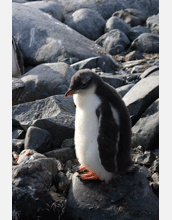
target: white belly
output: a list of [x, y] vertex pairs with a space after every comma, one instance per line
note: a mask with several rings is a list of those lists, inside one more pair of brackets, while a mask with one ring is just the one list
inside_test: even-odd
[[97, 141], [98, 133], [99, 122], [96, 113], [96, 111], [97, 107], [101, 104], [100, 100], [97, 96], [93, 94], [81, 97], [81, 95], [75, 94], [74, 97], [74, 101], [77, 107], [76, 109], [75, 124], [75, 145], [76, 155], [81, 165], [85, 166], [86, 167], [90, 170], [95, 172], [100, 178], [100, 179], [108, 181], [108, 180], [112, 178], [112, 173], [107, 172], [102, 165], [100, 160]]

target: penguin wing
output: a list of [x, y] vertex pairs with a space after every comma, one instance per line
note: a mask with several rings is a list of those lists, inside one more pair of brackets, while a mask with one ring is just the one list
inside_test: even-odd
[[116, 172], [117, 170], [117, 155], [118, 151], [119, 135], [119, 127], [117, 122], [113, 116], [113, 114], [111, 108], [110, 103], [103, 103], [96, 111], [99, 123], [98, 136], [97, 140], [98, 144], [99, 154], [101, 162], [106, 171], [111, 172]]

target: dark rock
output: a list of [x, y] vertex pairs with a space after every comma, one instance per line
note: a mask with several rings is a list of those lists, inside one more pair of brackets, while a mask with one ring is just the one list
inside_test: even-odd
[[[69, 17], [72, 13], [81, 8], [89, 8], [94, 10], [101, 14], [104, 19], [106, 19], [110, 18], [112, 14], [116, 11], [126, 8], [134, 8], [139, 10], [143, 12], [143, 14], [147, 15], [151, 15], [156, 14], [159, 12], [159, 1], [157, 0], [152, 0], [151, 2], [148, 0], [140, 1], [142, 0], [134, 0], [136, 1], [130, 0], [123, 0], [119, 1], [109, 0], [88, 0], [90, 1], [84, 0], [85, 1], [77, 0], [73, 1], [69, 0], [53, 0], [60, 4], [63, 9], [66, 16], [67, 17]], [[46, 1], [48, 0], [43, 0]]]
[[134, 147], [137, 147], [139, 145], [143, 146], [144, 149], [154, 149], [158, 147], [159, 145], [159, 99], [152, 103], [141, 116], [141, 117], [137, 122], [132, 128], [132, 143]]
[[112, 16], [115, 16], [123, 20], [132, 27], [139, 25], [143, 25], [146, 21], [146, 17], [147, 18], [145, 14], [138, 10], [133, 8], [127, 8], [129, 9], [125, 9], [120, 11], [116, 11]]
[[76, 71], [67, 64], [63, 62], [58, 62], [60, 63], [48, 63], [39, 65], [31, 70], [25, 74], [21, 78], [25, 85], [25, 87], [22, 91], [22, 93], [20, 97], [16, 103], [18, 104], [21, 103], [29, 102], [45, 98], [54, 95], [60, 94], [64, 94], [67, 90], [68, 89], [71, 78], [75, 73]]
[[151, 172], [144, 166], [142, 166], [139, 170], [139, 172], [143, 173], [147, 178], [150, 178], [151, 176]]
[[119, 178], [119, 184], [116, 186], [108, 184], [104, 184], [100, 181], [81, 181], [76, 172], [72, 178], [72, 182], [70, 186], [67, 202], [66, 210], [73, 219], [81, 219], [85, 220], [92, 219], [98, 220], [115, 219], [130, 219], [134, 220], [138, 219], [142, 220], [147, 219], [147, 220], [158, 219], [158, 200], [149, 187], [147, 179], [144, 174], [138, 172], [133, 175], [126, 175]]
[[120, 54], [120, 53], [124, 52], [126, 48], [130, 43], [130, 42], [127, 36], [121, 31], [117, 29], [115, 29], [103, 35], [98, 39], [97, 38], [96, 43], [103, 47], [106, 51], [112, 55]]
[[[116, 71], [114, 71], [116, 67], [113, 62], [109, 59], [105, 57], [103, 57], [97, 56], [99, 57], [88, 58], [88, 59], [77, 62], [71, 65], [75, 70], [86, 69], [86, 68], [91, 69], [99, 67], [103, 72], [109, 72], [113, 73]], [[116, 63], [115, 61], [116, 65], [118, 65], [117, 61]]]
[[152, 77], [148, 77], [141, 80], [132, 87], [129, 91], [123, 98], [123, 99], [125, 103], [128, 108], [132, 121], [133, 126], [136, 123], [140, 117], [145, 111], [159, 96], [159, 77], [157, 76], [150, 76]]
[[129, 51], [135, 50], [140, 52], [143, 53], [159, 53], [159, 36], [151, 33], [144, 33], [140, 35], [139, 36], [139, 37], [134, 40], [131, 45], [129, 49]]
[[44, 153], [48, 151], [53, 150], [51, 149], [52, 143], [52, 135], [47, 131], [43, 129], [38, 128], [33, 126], [30, 126], [27, 131], [26, 134], [24, 148], [27, 149], [34, 149], [36, 151], [40, 153]]
[[[159, 70], [159, 66], [153, 66], [149, 68], [144, 71], [140, 76], [141, 80], [142, 79], [146, 77], [151, 75], [152, 77], [152, 73], [153, 73], [158, 70]], [[158, 75], [159, 75], [159, 74], [158, 73]]]
[[157, 34], [159, 34], [159, 12], [157, 15], [153, 15], [153, 16], [147, 18], [146, 22], [146, 26], [150, 29], [152, 33]]
[[13, 220], [32, 219], [54, 218], [59, 218], [64, 211], [65, 203], [65, 198], [60, 196], [55, 198], [49, 190], [52, 185], [54, 179], [57, 172], [57, 168], [55, 159], [49, 158], [43, 158], [35, 160], [19, 165], [13, 166], [13, 184], [12, 199], [13, 203], [12, 205], [13, 211], [12, 209]]
[[61, 147], [63, 148], [67, 147], [70, 148], [74, 148], [74, 138], [69, 138], [71, 139], [65, 139], [62, 143]]
[[115, 75], [107, 74], [103, 74], [99, 76], [103, 79], [103, 81], [107, 83], [115, 88], [117, 88], [124, 85], [125, 83], [125, 79], [124, 81], [123, 77]]
[[20, 97], [25, 86], [24, 82], [20, 79], [13, 78], [12, 81], [12, 105], [15, 105], [16, 104], [19, 97]]
[[12, 139], [24, 139], [25, 137], [26, 132], [22, 129], [18, 128], [16, 130], [15, 128], [12, 132]]
[[59, 160], [64, 163], [68, 161], [69, 160], [74, 159], [76, 158], [75, 154], [75, 150], [70, 148], [63, 148], [59, 149], [47, 152], [48, 153], [44, 153], [45, 156], [49, 158], [57, 158], [55, 159]]
[[118, 88], [116, 90], [121, 96], [122, 97], [136, 84], [132, 83], [131, 84], [125, 85]]
[[38, 1], [34, 1], [36, 2], [28, 2], [24, 4], [25, 6], [32, 7], [36, 8], [43, 11], [43, 12], [47, 13], [56, 19], [63, 22], [65, 18], [64, 15], [64, 14], [59, 4], [55, 2], [49, 1], [51, 2]]
[[58, 172], [55, 177], [55, 180], [57, 184], [56, 185], [58, 192], [64, 193], [64, 191], [68, 190], [70, 183], [70, 182], [66, 176], [67, 175], [63, 175], [65, 174], [61, 172]]
[[20, 139], [12, 139], [12, 151], [14, 151], [18, 153], [19, 154], [24, 148], [24, 140]]
[[129, 31], [131, 28], [131, 26], [129, 25], [121, 19], [117, 17], [112, 17], [108, 19], [105, 26], [105, 33], [110, 31], [114, 29], [118, 29], [125, 33], [127, 35]]
[[[12, 6], [13, 16], [12, 20], [13, 20], [12, 26], [13, 35], [16, 40], [25, 60], [27, 61], [28, 65], [34, 66], [43, 63], [62, 62], [64, 61], [71, 64], [72, 60], [77, 60], [77, 61], [89, 58], [89, 57], [104, 56], [104, 49], [95, 44], [95, 43], [61, 22], [38, 9], [26, 6], [22, 4], [13, 3]], [[114, 59], [108, 54], [105, 55], [113, 61]], [[103, 52], [99, 55], [98, 51]]]
[[137, 60], [144, 59], [144, 58], [140, 53], [136, 51], [133, 51], [129, 53], [125, 56], [125, 61]]
[[131, 42], [133, 41], [139, 36], [144, 33], [151, 33], [151, 31], [149, 30], [150, 29], [143, 26], [137, 25], [139, 26], [134, 27], [130, 29], [127, 35]]
[[65, 25], [66, 24], [72, 28], [86, 37], [92, 40], [95, 40], [101, 36], [104, 32], [105, 21], [101, 15], [97, 12], [95, 10], [83, 8], [76, 11], [65, 21]]

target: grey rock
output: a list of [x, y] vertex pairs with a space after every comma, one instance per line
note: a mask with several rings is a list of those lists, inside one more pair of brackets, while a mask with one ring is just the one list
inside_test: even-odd
[[21, 78], [25, 85], [24, 89], [23, 89], [19, 99], [16, 102], [16, 104], [25, 103], [25, 102], [29, 102], [41, 99], [54, 95], [60, 94], [64, 94], [67, 90], [68, 89], [71, 78], [75, 73], [76, 71], [71, 67], [67, 64], [63, 62], [58, 62], [60, 63], [51, 63], [41, 64], [31, 70], [25, 74]]
[[129, 49], [129, 51], [133, 51], [134, 50], [138, 51], [142, 53], [159, 53], [159, 36], [151, 33], [144, 33], [140, 35], [138, 35], [140, 36], [136, 38], [132, 43]]
[[[140, 76], [141, 80], [142, 79], [146, 77], [151, 75], [152, 77], [152, 73], [157, 72], [155, 71], [159, 70], [159, 66], [153, 66], [149, 68], [144, 71]], [[159, 74], [158, 73], [158, 75], [159, 75]]]
[[116, 62], [116, 65], [109, 59], [105, 57], [103, 57], [97, 56], [99, 57], [94, 57], [83, 60], [75, 63], [71, 65], [75, 70], [86, 69], [86, 68], [91, 69], [99, 67], [103, 72], [109, 72], [114, 73], [117, 65], [118, 65]]
[[23, 163], [19, 165], [13, 166], [13, 172], [12, 170], [13, 179], [12, 177], [13, 182], [13, 186], [12, 197], [13, 204], [12, 205], [13, 209], [12, 211], [13, 219], [20, 219], [18, 220], [27, 219], [32, 219], [45, 218], [51, 217], [52, 219], [56, 217], [57, 218], [61, 217], [63, 207], [65, 207], [65, 198], [59, 196], [56, 200], [50, 191], [50, 187], [51, 187], [54, 179], [57, 172], [57, 167], [55, 159], [49, 158], [41, 158], [34, 160], [26, 162], [28, 163]]
[[137, 25], [139, 26], [134, 27], [130, 29], [127, 35], [131, 42], [133, 41], [139, 36], [144, 33], [151, 33], [150, 29], [143, 26]]
[[119, 184], [116, 186], [108, 184], [104, 184], [100, 181], [81, 181], [76, 172], [72, 178], [72, 182], [70, 186], [67, 202], [66, 210], [73, 219], [81, 219], [85, 220], [92, 219], [98, 220], [119, 219], [123, 219], [142, 220], [146, 219], [150, 220], [154, 219], [158, 219], [158, 200], [149, 187], [147, 179], [143, 173], [138, 173], [138, 172], [133, 175], [126, 175], [119, 178]]
[[[98, 51], [105, 52], [104, 49], [95, 44], [95, 43], [72, 29], [68, 26], [38, 9], [31, 7], [26, 6], [22, 4], [12, 3], [13, 18], [12, 29], [13, 35], [16, 40], [25, 60], [27, 60], [28, 65], [34, 66], [43, 63], [48, 63], [64, 61], [71, 64], [71, 60], [81, 60], [86, 59], [90, 57], [100, 56], [104, 56], [103, 54], [99, 54]], [[114, 59], [108, 54], [106, 56], [113, 61]]]
[[123, 99], [125, 103], [128, 108], [132, 121], [133, 126], [136, 123], [140, 117], [145, 111], [159, 96], [159, 77], [157, 76], [151, 76], [141, 80], [133, 86], [130, 90], [123, 98]]
[[[106, 19], [110, 18], [112, 14], [116, 11], [126, 8], [134, 8], [139, 10], [143, 12], [143, 14], [147, 15], [151, 15], [156, 14], [159, 12], [159, 1], [157, 0], [152, 0], [151, 2], [148, 0], [134, 0], [136, 1], [128, 0], [115, 1], [113, 0], [88, 0], [77, 0], [73, 1], [69, 0], [52, 0], [60, 4], [63, 9], [65, 13], [66, 17], [69, 17], [72, 13], [81, 8], [88, 8], [92, 9], [96, 11], [103, 16], [104, 19]], [[47, 1], [49, 0], [45, 0], [43, 1]]]
[[117, 88], [116, 91], [122, 96], [120, 97], [124, 97], [124, 95], [136, 84], [132, 83], [131, 84], [125, 85]]
[[124, 77], [119, 76], [115, 75], [107, 74], [103, 74], [99, 76], [103, 79], [103, 81], [107, 83], [115, 88], [117, 88], [124, 85], [125, 83]]
[[117, 11], [111, 16], [115, 16], [122, 19], [128, 24], [132, 27], [139, 25], [143, 25], [146, 21], [146, 17], [147, 18], [145, 14], [138, 10], [133, 8], [130, 8], [119, 11]]
[[140, 53], [136, 51], [133, 51], [129, 53], [125, 56], [125, 61], [137, 60], [144, 59], [144, 58]]
[[13, 78], [12, 81], [12, 105], [15, 105], [16, 104], [19, 97], [20, 97], [25, 86], [24, 82], [20, 79]]
[[153, 15], [153, 16], [147, 18], [146, 22], [146, 26], [150, 29], [152, 33], [159, 34], [159, 12], [157, 15]]
[[132, 128], [132, 143], [134, 147], [138, 146], [139, 145], [143, 146], [144, 149], [152, 149], [150, 150], [157, 148], [159, 145], [159, 99], [156, 100], [156, 101], [151, 104], [141, 116], [141, 117], [137, 122]]
[[65, 25], [66, 24], [72, 28], [86, 37], [92, 40], [95, 40], [101, 36], [104, 32], [105, 21], [101, 15], [97, 12], [95, 10], [83, 8], [76, 11], [65, 21]]
[[70, 148], [74, 148], [74, 138], [69, 138], [71, 139], [65, 139], [62, 143], [61, 147], [63, 148], [67, 147]]
[[140, 153], [135, 156], [135, 163], [142, 165], [148, 166], [152, 165], [151, 164], [156, 158], [154, 153], [149, 151], [145, 151], [144, 153]]
[[44, 153], [45, 156], [49, 158], [56, 158], [56, 159], [61, 161], [63, 163], [67, 162], [69, 160], [74, 159], [76, 158], [74, 149], [68, 148], [60, 148], [62, 149], [58, 149], [51, 151], [50, 151], [46, 153]]
[[114, 29], [118, 29], [125, 33], [127, 35], [129, 31], [131, 28], [131, 26], [129, 25], [121, 19], [117, 17], [113, 16], [114, 17], [109, 18], [106, 23], [105, 28], [105, 33], [110, 31]]
[[127, 36], [121, 31], [117, 29], [115, 29], [103, 35], [99, 38], [96, 41], [96, 43], [103, 47], [106, 51], [112, 55], [120, 54], [120, 53], [124, 52], [128, 44], [129, 46], [130, 42]]
[[18, 153], [19, 154], [24, 148], [24, 140], [22, 139], [12, 139], [12, 151], [14, 151]]
[[156, 159], [156, 160], [152, 162], [150, 169], [150, 170], [152, 173], [157, 172], [159, 173], [159, 159]]
[[49, 1], [50, 2], [39, 1], [35, 1], [33, 2], [28, 2], [24, 4], [26, 6], [33, 7], [43, 11], [43, 12], [47, 13], [51, 16], [58, 20], [63, 22], [65, 18], [64, 15], [64, 14], [59, 4], [55, 2]]
[[24, 3], [28, 1], [26, 0], [12, 0], [12, 2], [19, 3]]
[[139, 170], [139, 172], [143, 173], [147, 178], [150, 178], [151, 176], [151, 172], [144, 166], [142, 166]]
[[55, 177], [55, 181], [57, 182], [56, 186], [58, 191], [60, 192], [64, 192], [64, 191], [68, 190], [70, 183], [70, 182], [66, 176], [63, 172], [58, 172]]
[[22, 129], [18, 128], [17, 128], [13, 130], [12, 133], [12, 139], [24, 139], [25, 137], [26, 132]]
[[123, 63], [122, 62], [123, 69], [128, 68], [130, 68], [137, 65], [141, 65], [144, 60], [144, 59], [140, 60], [135, 60], [127, 61]]
[[38, 152], [40, 153], [44, 153], [51, 150], [52, 140], [51, 134], [47, 131], [43, 129], [38, 128], [33, 126], [30, 126], [27, 131], [26, 134], [24, 148], [27, 149], [33, 149]]

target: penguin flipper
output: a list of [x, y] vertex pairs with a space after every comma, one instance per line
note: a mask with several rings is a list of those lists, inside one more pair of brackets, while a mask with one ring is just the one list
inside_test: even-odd
[[[119, 127], [117, 121], [114, 119], [113, 114], [111, 110], [110, 105], [111, 104], [107, 103], [106, 102], [107, 108], [101, 108], [101, 107], [96, 110], [96, 112], [99, 122], [99, 132], [97, 140], [98, 144], [99, 154], [101, 162], [106, 171], [114, 173], [117, 172], [117, 156], [118, 152], [119, 134]], [[104, 111], [102, 111], [102, 109], [107, 109]]]

